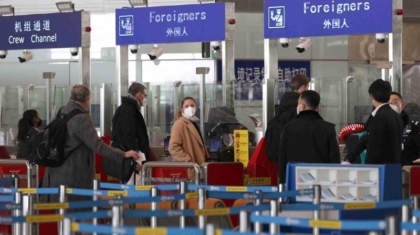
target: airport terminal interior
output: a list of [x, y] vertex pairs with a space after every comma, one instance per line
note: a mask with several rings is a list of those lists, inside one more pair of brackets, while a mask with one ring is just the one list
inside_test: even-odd
[[[377, 79], [389, 81], [393, 91], [401, 94], [405, 106], [404, 111], [414, 123], [420, 121], [420, 0], [387, 0], [379, 7], [375, 0], [321, 0], [316, 3], [300, 0], [76, 0], [70, 2], [11, 0], [0, 0], [0, 235], [89, 234], [274, 234], [359, 234], [414, 235], [419, 233], [420, 160], [408, 166], [355, 164], [315, 164], [293, 163], [288, 165], [285, 184], [278, 184], [278, 164], [268, 161], [265, 152], [265, 132], [284, 94], [291, 91], [290, 80], [300, 73], [311, 79], [307, 88], [320, 94], [319, 115], [333, 125], [338, 139], [344, 127], [354, 124], [365, 124], [372, 112], [372, 101], [368, 91], [370, 85]], [[82, 84], [91, 88], [89, 111], [98, 136], [109, 145], [114, 113], [121, 104], [121, 96], [127, 96], [129, 86], [135, 82], [143, 84], [148, 92], [141, 110], [147, 129], [153, 161], [146, 162], [139, 172], [140, 184], [129, 185], [106, 174], [101, 167], [102, 156], [95, 154], [95, 170], [92, 189], [79, 189], [68, 186], [48, 189], [41, 185], [46, 167], [16, 158], [18, 123], [26, 110], [33, 109], [39, 113], [43, 129], [52, 121], [60, 108], [68, 103], [73, 86]], [[174, 162], [168, 149], [172, 128], [184, 97], [193, 97], [196, 102], [197, 125], [212, 160], [200, 166], [191, 162]], [[88, 197], [91, 205], [74, 204], [65, 197], [73, 194]], [[59, 194], [56, 204], [41, 203], [38, 196], [43, 194]], [[340, 158], [345, 159], [347, 152], [346, 141], [339, 139]], [[195, 175], [188, 178], [187, 169], [195, 170]], [[86, 210], [77, 214], [77, 208]]]

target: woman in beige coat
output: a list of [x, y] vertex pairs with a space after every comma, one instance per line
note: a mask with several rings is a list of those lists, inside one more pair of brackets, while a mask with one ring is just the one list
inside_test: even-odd
[[[188, 162], [192, 162], [196, 163], [200, 165], [205, 162], [205, 159], [209, 156], [204, 142], [200, 133], [200, 131], [196, 123], [190, 120], [194, 117], [196, 109], [196, 104], [195, 100], [191, 97], [187, 97], [182, 100], [181, 107], [177, 114], [177, 119], [172, 127], [170, 140], [169, 147], [169, 151], [174, 161]], [[191, 171], [189, 171], [189, 176], [192, 177], [193, 175]]]

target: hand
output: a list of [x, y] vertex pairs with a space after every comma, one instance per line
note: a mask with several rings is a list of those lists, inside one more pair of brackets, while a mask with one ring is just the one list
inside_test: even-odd
[[136, 160], [138, 160], [140, 158], [137, 152], [131, 150], [126, 152], [125, 153], [125, 158], [132, 158]]
[[413, 163], [420, 163], [420, 158], [415, 160], [414, 159]]
[[136, 169], [137, 171], [141, 171], [142, 167], [142, 165], [140, 164], [136, 164]]
[[341, 163], [342, 165], [346, 165], [351, 164], [350, 162], [346, 161], [342, 161]]

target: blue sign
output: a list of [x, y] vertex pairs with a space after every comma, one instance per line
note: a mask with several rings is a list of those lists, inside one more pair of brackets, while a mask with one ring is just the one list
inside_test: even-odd
[[316, 0], [311, 1], [305, 0], [265, 0], [264, 7], [264, 38], [288, 38], [320, 36], [349, 35], [387, 33], [392, 33], [393, 0]]
[[[264, 79], [264, 60], [235, 60], [235, 100], [262, 100], [262, 82]], [[290, 81], [292, 77], [298, 74], [304, 74], [309, 77], [311, 73], [310, 61], [279, 61], [278, 66], [278, 78], [279, 98], [280, 100], [285, 92], [291, 91], [290, 85]], [[217, 60], [217, 81], [222, 81], [222, 64], [221, 60]]]
[[198, 4], [175, 6], [152, 7], [121, 9], [116, 9], [116, 45], [142, 44], [169, 43], [203, 42], [218, 41], [224, 41], [226, 28], [225, 3], [213, 3], [211, 4]]
[[82, 44], [82, 12], [72, 12], [70, 13], [40, 14], [36, 15], [12, 16], [8, 16], [0, 17], [0, 49], [3, 50], [40, 49], [51, 48], [63, 48], [80, 47]]

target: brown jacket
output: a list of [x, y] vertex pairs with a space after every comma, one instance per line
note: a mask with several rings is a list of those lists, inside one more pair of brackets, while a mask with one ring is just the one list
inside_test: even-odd
[[199, 132], [196, 129], [191, 121], [184, 117], [180, 117], [174, 124], [172, 128], [169, 146], [169, 151], [174, 161], [190, 162], [194, 162], [200, 165], [205, 162], [205, 158], [207, 158], [208, 154], [207, 150], [201, 139]]

